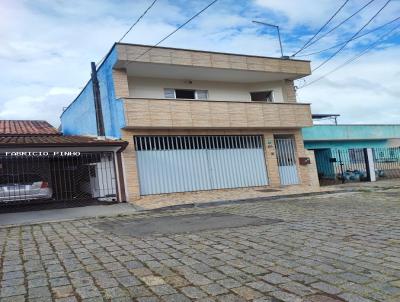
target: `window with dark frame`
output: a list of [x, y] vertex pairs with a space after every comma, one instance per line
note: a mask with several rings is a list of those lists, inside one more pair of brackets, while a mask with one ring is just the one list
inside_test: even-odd
[[176, 99], [196, 99], [195, 90], [176, 89], [175, 89], [175, 95]]
[[273, 102], [273, 91], [258, 91], [256, 92], [250, 92], [251, 97], [251, 101], [256, 102]]

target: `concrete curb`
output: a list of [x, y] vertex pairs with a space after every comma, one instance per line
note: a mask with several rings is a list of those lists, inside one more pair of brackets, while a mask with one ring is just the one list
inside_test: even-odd
[[231, 205], [235, 205], [265, 201], [279, 201], [283, 199], [305, 197], [312, 196], [316, 196], [328, 194], [332, 194], [350, 192], [354, 192], [354, 190], [340, 189], [341, 190], [336, 190], [321, 192], [316, 192], [293, 194], [289, 194], [273, 196], [229, 200], [213, 201], [202, 203], [192, 203], [168, 206], [154, 209], [144, 209], [134, 204], [130, 204], [138, 211], [129, 213], [108, 214], [110, 215], [105, 214], [93, 216], [85, 216], [74, 218], [69, 218], [53, 220], [30, 222], [16, 224], [0, 225], [0, 229], [16, 227], [31, 226], [44, 224], [51, 223], [59, 223], [66, 222], [89, 219], [97, 219], [113, 217], [124, 216], [147, 213], [159, 213], [165, 211], [171, 211], [183, 209], [200, 208], [206, 208], [218, 206]]
[[74, 218], [55, 220], [49, 220], [45, 221], [31, 222], [16, 224], [14, 224], [0, 225], [0, 229], [4, 229], [18, 227], [34, 226], [37, 225], [55, 223], [59, 223], [73, 221], [79, 220], [93, 218], [97, 218], [95, 217], [82, 217], [80, 218]]
[[[41, 221], [30, 221], [18, 223], [12, 223], [8, 224], [0, 225], [0, 229], [16, 227], [31, 226], [44, 224], [49, 223], [59, 223], [73, 221], [92, 219], [97, 219], [109, 217], [114, 217], [130, 215], [138, 213], [142, 213], [142, 210], [136, 206], [132, 204], [128, 205], [136, 211], [130, 211], [126, 209], [122, 209], [120, 212], [114, 213], [101, 213], [94, 215], [85, 215], [78, 217], [55, 218], [50, 219]], [[57, 209], [53, 209], [49, 211], [57, 211]], [[82, 207], [82, 208], [87, 208], [91, 206]], [[50, 210], [45, 210], [48, 211]], [[14, 214], [16, 213], [11, 213]]]

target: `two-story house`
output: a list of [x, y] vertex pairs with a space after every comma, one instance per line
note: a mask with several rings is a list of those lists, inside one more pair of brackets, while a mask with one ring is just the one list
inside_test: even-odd
[[[102, 116], [106, 137], [122, 138], [130, 143], [122, 154], [127, 200], [133, 200], [143, 195], [243, 187], [296, 185], [305, 186], [315, 185], [316, 172], [312, 154], [304, 148], [301, 129], [312, 125], [310, 105], [296, 102], [296, 95], [293, 81], [310, 74], [310, 61], [233, 54], [116, 43], [97, 70], [100, 91]], [[96, 116], [91, 79], [79, 95], [61, 115], [62, 129], [65, 135], [97, 135]], [[311, 156], [311, 164], [306, 160]]]

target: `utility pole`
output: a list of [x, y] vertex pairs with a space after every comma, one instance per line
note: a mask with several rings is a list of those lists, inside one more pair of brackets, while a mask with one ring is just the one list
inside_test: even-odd
[[95, 62], [91, 62], [91, 72], [92, 70], [91, 76], [93, 91], [95, 110], [96, 117], [97, 133], [98, 136], [103, 137], [105, 136], [105, 132], [104, 125], [102, 110], [101, 101], [100, 89], [98, 80], [97, 75], [97, 71]]
[[252, 22], [257, 24], [261, 24], [262, 25], [276, 28], [278, 36], [279, 42], [280, 47], [281, 57], [284, 57], [282, 44], [281, 39], [279, 26], [263, 22], [258, 21], [254, 21], [254, 19]]

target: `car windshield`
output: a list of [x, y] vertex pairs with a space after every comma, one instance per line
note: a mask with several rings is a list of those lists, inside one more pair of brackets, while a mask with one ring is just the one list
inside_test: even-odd
[[39, 175], [35, 174], [2, 174], [4, 175], [0, 175], [0, 185], [17, 184], [32, 184], [32, 183], [41, 181], [42, 179]]

